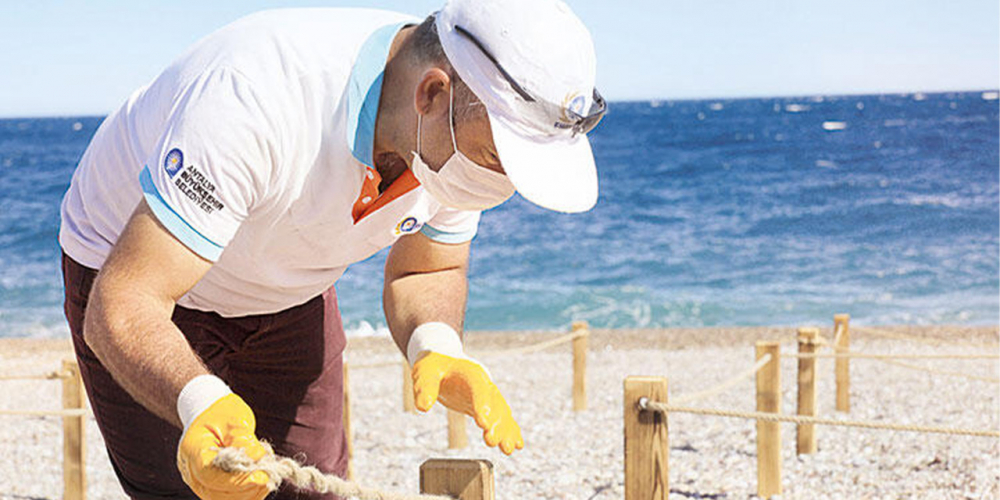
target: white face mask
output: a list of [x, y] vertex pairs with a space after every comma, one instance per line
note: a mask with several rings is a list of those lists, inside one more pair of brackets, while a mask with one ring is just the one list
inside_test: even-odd
[[412, 170], [417, 179], [438, 202], [448, 207], [461, 210], [485, 210], [501, 204], [514, 194], [515, 188], [507, 176], [480, 166], [461, 153], [458, 149], [452, 124], [453, 109], [453, 91], [449, 103], [449, 124], [454, 152], [437, 173], [431, 170], [421, 157], [419, 151], [421, 147], [421, 117], [418, 113], [417, 147], [418, 151], [413, 153]]

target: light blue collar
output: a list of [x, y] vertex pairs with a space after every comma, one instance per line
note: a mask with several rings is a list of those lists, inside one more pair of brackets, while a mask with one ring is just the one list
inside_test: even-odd
[[405, 26], [413, 22], [403, 22], [383, 26], [372, 33], [363, 44], [353, 65], [348, 85], [347, 143], [356, 159], [367, 166], [373, 166], [374, 132], [382, 86], [386, 59], [396, 34]]

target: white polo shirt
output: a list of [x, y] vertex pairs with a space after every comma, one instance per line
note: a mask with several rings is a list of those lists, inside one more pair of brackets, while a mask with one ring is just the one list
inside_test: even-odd
[[401, 236], [419, 231], [440, 242], [468, 242], [476, 233], [480, 212], [452, 210], [437, 203], [407, 171], [379, 196], [379, 178], [372, 161], [374, 130], [386, 58], [394, 37], [403, 26], [421, 21], [398, 13], [358, 9], [291, 9], [260, 12], [232, 23], [198, 42], [147, 86], [136, 91], [121, 108], [103, 122], [81, 160], [62, 205], [61, 247], [71, 258], [90, 268], [100, 268], [140, 199], [144, 197], [159, 221], [184, 245], [215, 264], [178, 304], [230, 317], [277, 312], [305, 302], [332, 286], [350, 264], [366, 259]]

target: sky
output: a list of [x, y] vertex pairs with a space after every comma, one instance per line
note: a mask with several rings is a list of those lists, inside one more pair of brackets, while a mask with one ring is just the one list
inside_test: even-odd
[[[997, 89], [1000, 85], [1000, 3], [995, 0], [846, 0], [820, 2], [807, 0], [570, 0], [566, 1], [591, 30], [598, 56], [598, 87], [608, 100], [635, 100], [752, 97]], [[133, 90], [150, 81], [181, 52], [204, 35], [248, 13], [269, 8], [304, 6], [361, 6], [382, 8], [423, 16], [439, 8], [444, 0], [326, 1], [304, 0], [85, 0], [1, 0], [0, 5], [0, 117], [103, 115], [115, 110]]]

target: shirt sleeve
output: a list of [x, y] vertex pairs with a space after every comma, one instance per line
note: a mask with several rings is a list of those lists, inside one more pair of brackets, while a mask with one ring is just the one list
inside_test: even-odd
[[245, 78], [232, 69], [223, 68], [206, 73], [196, 78], [179, 93], [156, 147], [148, 158], [139, 178], [145, 200], [161, 223], [190, 250], [213, 262], [217, 260], [255, 204], [263, 196], [274, 161], [274, 136], [268, 133], [266, 115], [260, 108], [260, 102]]
[[477, 233], [481, 212], [477, 211], [466, 211], [443, 207], [426, 223], [421, 228], [420, 232], [437, 242], [452, 244], [458, 244], [471, 241]]

